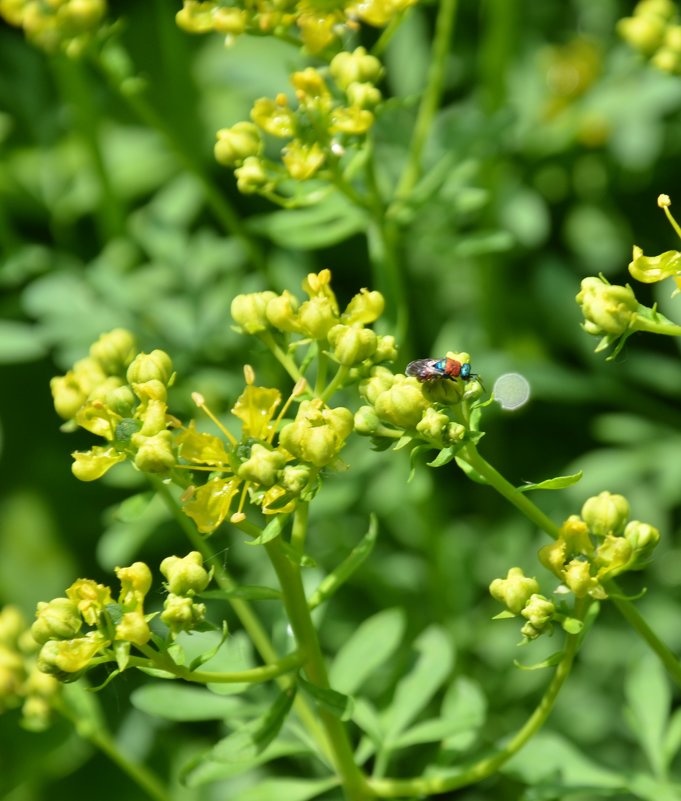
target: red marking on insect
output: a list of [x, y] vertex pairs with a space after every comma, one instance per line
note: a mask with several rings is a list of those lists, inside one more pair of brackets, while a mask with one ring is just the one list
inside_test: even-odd
[[423, 359], [410, 362], [407, 366], [406, 371], [406, 375], [415, 377], [421, 382], [426, 382], [444, 379], [456, 380], [458, 378], [464, 381], [478, 378], [477, 374], [471, 372], [471, 366], [467, 363], [463, 364], [457, 360], [447, 357], [437, 359]]

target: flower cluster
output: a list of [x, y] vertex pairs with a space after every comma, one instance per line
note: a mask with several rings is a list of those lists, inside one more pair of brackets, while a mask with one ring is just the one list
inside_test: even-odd
[[663, 71], [677, 74], [681, 74], [681, 25], [679, 21], [678, 9], [673, 0], [641, 0], [634, 8], [633, 15], [619, 20], [617, 27], [618, 32], [624, 40], [642, 55], [649, 59], [654, 66]]
[[[122, 670], [128, 662], [131, 646], [143, 651], [152, 638], [149, 622], [157, 613], [145, 614], [144, 603], [152, 584], [152, 573], [144, 562], [136, 562], [129, 566], [114, 569], [122, 587], [115, 602], [111, 589], [90, 579], [78, 579], [66, 591], [65, 596], [38, 603], [35, 621], [30, 629], [33, 639], [41, 646], [37, 662], [39, 669], [63, 682], [73, 681], [88, 669], [105, 662], [116, 661]], [[171, 637], [178, 632], [195, 630], [204, 620], [205, 606], [192, 600], [195, 594], [204, 590], [213, 575], [203, 567], [199, 552], [192, 552], [183, 558], [173, 556], [166, 558], [161, 565], [161, 572], [166, 576], [168, 593], [160, 619], [169, 627]]]
[[[419, 381], [417, 377], [393, 373], [387, 368], [380, 366], [373, 369], [371, 375], [360, 383], [360, 393], [368, 403], [360, 408], [355, 415], [355, 429], [359, 434], [371, 436], [376, 440], [387, 439], [400, 439], [399, 445], [403, 446], [405, 435], [411, 441], [422, 444], [429, 448], [448, 449], [451, 455], [474, 436], [468, 404], [481, 396], [482, 387], [476, 376], [470, 380], [440, 378], [428, 381]], [[446, 357], [457, 361], [462, 365], [471, 363], [469, 354], [448, 352]]]
[[9, 605], [0, 609], [0, 713], [22, 705], [23, 725], [27, 728], [38, 731], [44, 729], [50, 722], [52, 703], [59, 689], [59, 684], [56, 679], [41, 672], [37, 667], [35, 657], [36, 644], [19, 609], [14, 606]]
[[258, 0], [246, 3], [238, 0], [183, 0], [183, 7], [176, 15], [177, 24], [183, 29], [191, 33], [201, 34], [213, 31], [225, 35], [228, 41], [243, 33], [254, 35], [273, 35], [289, 38], [293, 35], [297, 35], [302, 45], [313, 55], [336, 43], [347, 32], [356, 28], [359, 21], [377, 27], [384, 27], [418, 0], [340, 0], [321, 4], [310, 0]]
[[[374, 123], [373, 110], [382, 99], [376, 84], [382, 76], [382, 67], [378, 59], [359, 46], [353, 53], [341, 52], [333, 58], [325, 71], [310, 67], [292, 74], [291, 80], [295, 90], [295, 106], [282, 92], [275, 99], [263, 98], [256, 100], [251, 111], [251, 121], [242, 121], [229, 128], [218, 130], [214, 156], [221, 164], [234, 168], [238, 187], [244, 193], [271, 192], [279, 182], [290, 179], [302, 181], [312, 178], [324, 168], [332, 170], [338, 165], [348, 147], [361, 141]], [[282, 169], [278, 162], [264, 158], [265, 135], [287, 142], [281, 150]]]
[[394, 337], [378, 335], [367, 326], [379, 319], [384, 307], [384, 298], [379, 292], [363, 289], [350, 300], [342, 313], [339, 308], [338, 302], [331, 286], [331, 273], [327, 268], [316, 274], [310, 273], [301, 285], [308, 297], [302, 303], [289, 291], [278, 294], [268, 291], [236, 296], [231, 305], [231, 314], [240, 332], [260, 336], [267, 343], [273, 334], [289, 339], [288, 348], [297, 349], [306, 341], [315, 341], [339, 366], [355, 369], [358, 374], [366, 374], [373, 365], [393, 360], [397, 354]]
[[138, 353], [134, 337], [125, 329], [116, 329], [103, 335], [91, 346], [89, 356], [77, 362], [66, 375], [52, 378], [51, 387], [56, 411], [67, 423], [68, 428], [79, 426], [106, 440], [106, 445], [93, 447], [88, 452], [74, 452], [73, 474], [82, 481], [97, 480], [116, 464], [131, 459], [138, 470], [151, 473], [168, 473], [176, 463], [170, 427], [178, 427], [180, 422], [168, 414], [167, 392], [174, 379], [171, 359], [164, 351], [155, 350], [148, 354]]
[[23, 28], [28, 39], [42, 49], [51, 52], [62, 50], [68, 55], [74, 57], [79, 55], [101, 23], [107, 10], [106, 0], [51, 0], [47, 2], [40, 0], [0, 0], [0, 16], [13, 25]]
[[[649, 561], [660, 538], [659, 530], [649, 524], [629, 519], [629, 505], [625, 497], [604, 491], [584, 503], [580, 516], [572, 515], [564, 522], [555, 541], [541, 548], [539, 552], [539, 561], [562, 582], [556, 591], [560, 594], [572, 593], [575, 599], [589, 598], [602, 601], [608, 597], [607, 582], [624, 572], [643, 568]], [[523, 616], [527, 621], [521, 630], [525, 640], [531, 640], [545, 632], [550, 632], [552, 622], [559, 622], [566, 630], [575, 632], [575, 621], [566, 611], [539, 593], [539, 584], [535, 578], [526, 577], [518, 566], [510, 569], [505, 579], [495, 579], [490, 586], [490, 592], [495, 599], [506, 606], [508, 610], [497, 617]]]
[[[610, 285], [604, 277], [591, 277], [583, 278], [580, 292], [575, 296], [585, 318], [583, 328], [588, 333], [602, 338], [595, 352], [616, 345], [610, 359], [617, 355], [630, 335], [638, 331], [674, 336], [681, 336], [681, 328], [658, 312], [655, 306], [650, 308], [638, 303], [631, 286]], [[634, 246], [629, 271], [634, 278], [644, 283], [653, 283], [672, 277], [677, 285], [676, 292], [681, 291], [681, 254], [677, 251], [668, 251], [657, 256], [647, 257], [639, 247]], [[681, 230], [669, 209], [671, 202], [667, 195], [659, 195], [658, 206], [662, 208], [677, 234], [681, 237]]]

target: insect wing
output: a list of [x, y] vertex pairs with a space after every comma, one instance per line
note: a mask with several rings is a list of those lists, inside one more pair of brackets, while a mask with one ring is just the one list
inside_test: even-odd
[[407, 366], [406, 371], [407, 375], [416, 377], [421, 382], [435, 379], [443, 377], [445, 374], [442, 368], [442, 360], [428, 358], [410, 362]]

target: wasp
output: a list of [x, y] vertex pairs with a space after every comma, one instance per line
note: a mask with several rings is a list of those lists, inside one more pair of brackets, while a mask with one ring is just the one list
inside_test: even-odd
[[463, 364], [457, 360], [447, 357], [437, 359], [430, 358], [411, 361], [406, 368], [406, 374], [417, 378], [419, 382], [428, 382], [443, 379], [449, 379], [454, 381], [458, 378], [464, 381], [478, 378], [478, 374], [471, 372], [471, 365], [467, 363]]

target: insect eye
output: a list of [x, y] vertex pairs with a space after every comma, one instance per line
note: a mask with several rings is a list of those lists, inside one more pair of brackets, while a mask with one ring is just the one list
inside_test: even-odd
[[467, 363], [461, 366], [460, 374], [461, 378], [465, 380], [469, 378], [471, 374], [471, 365]]

